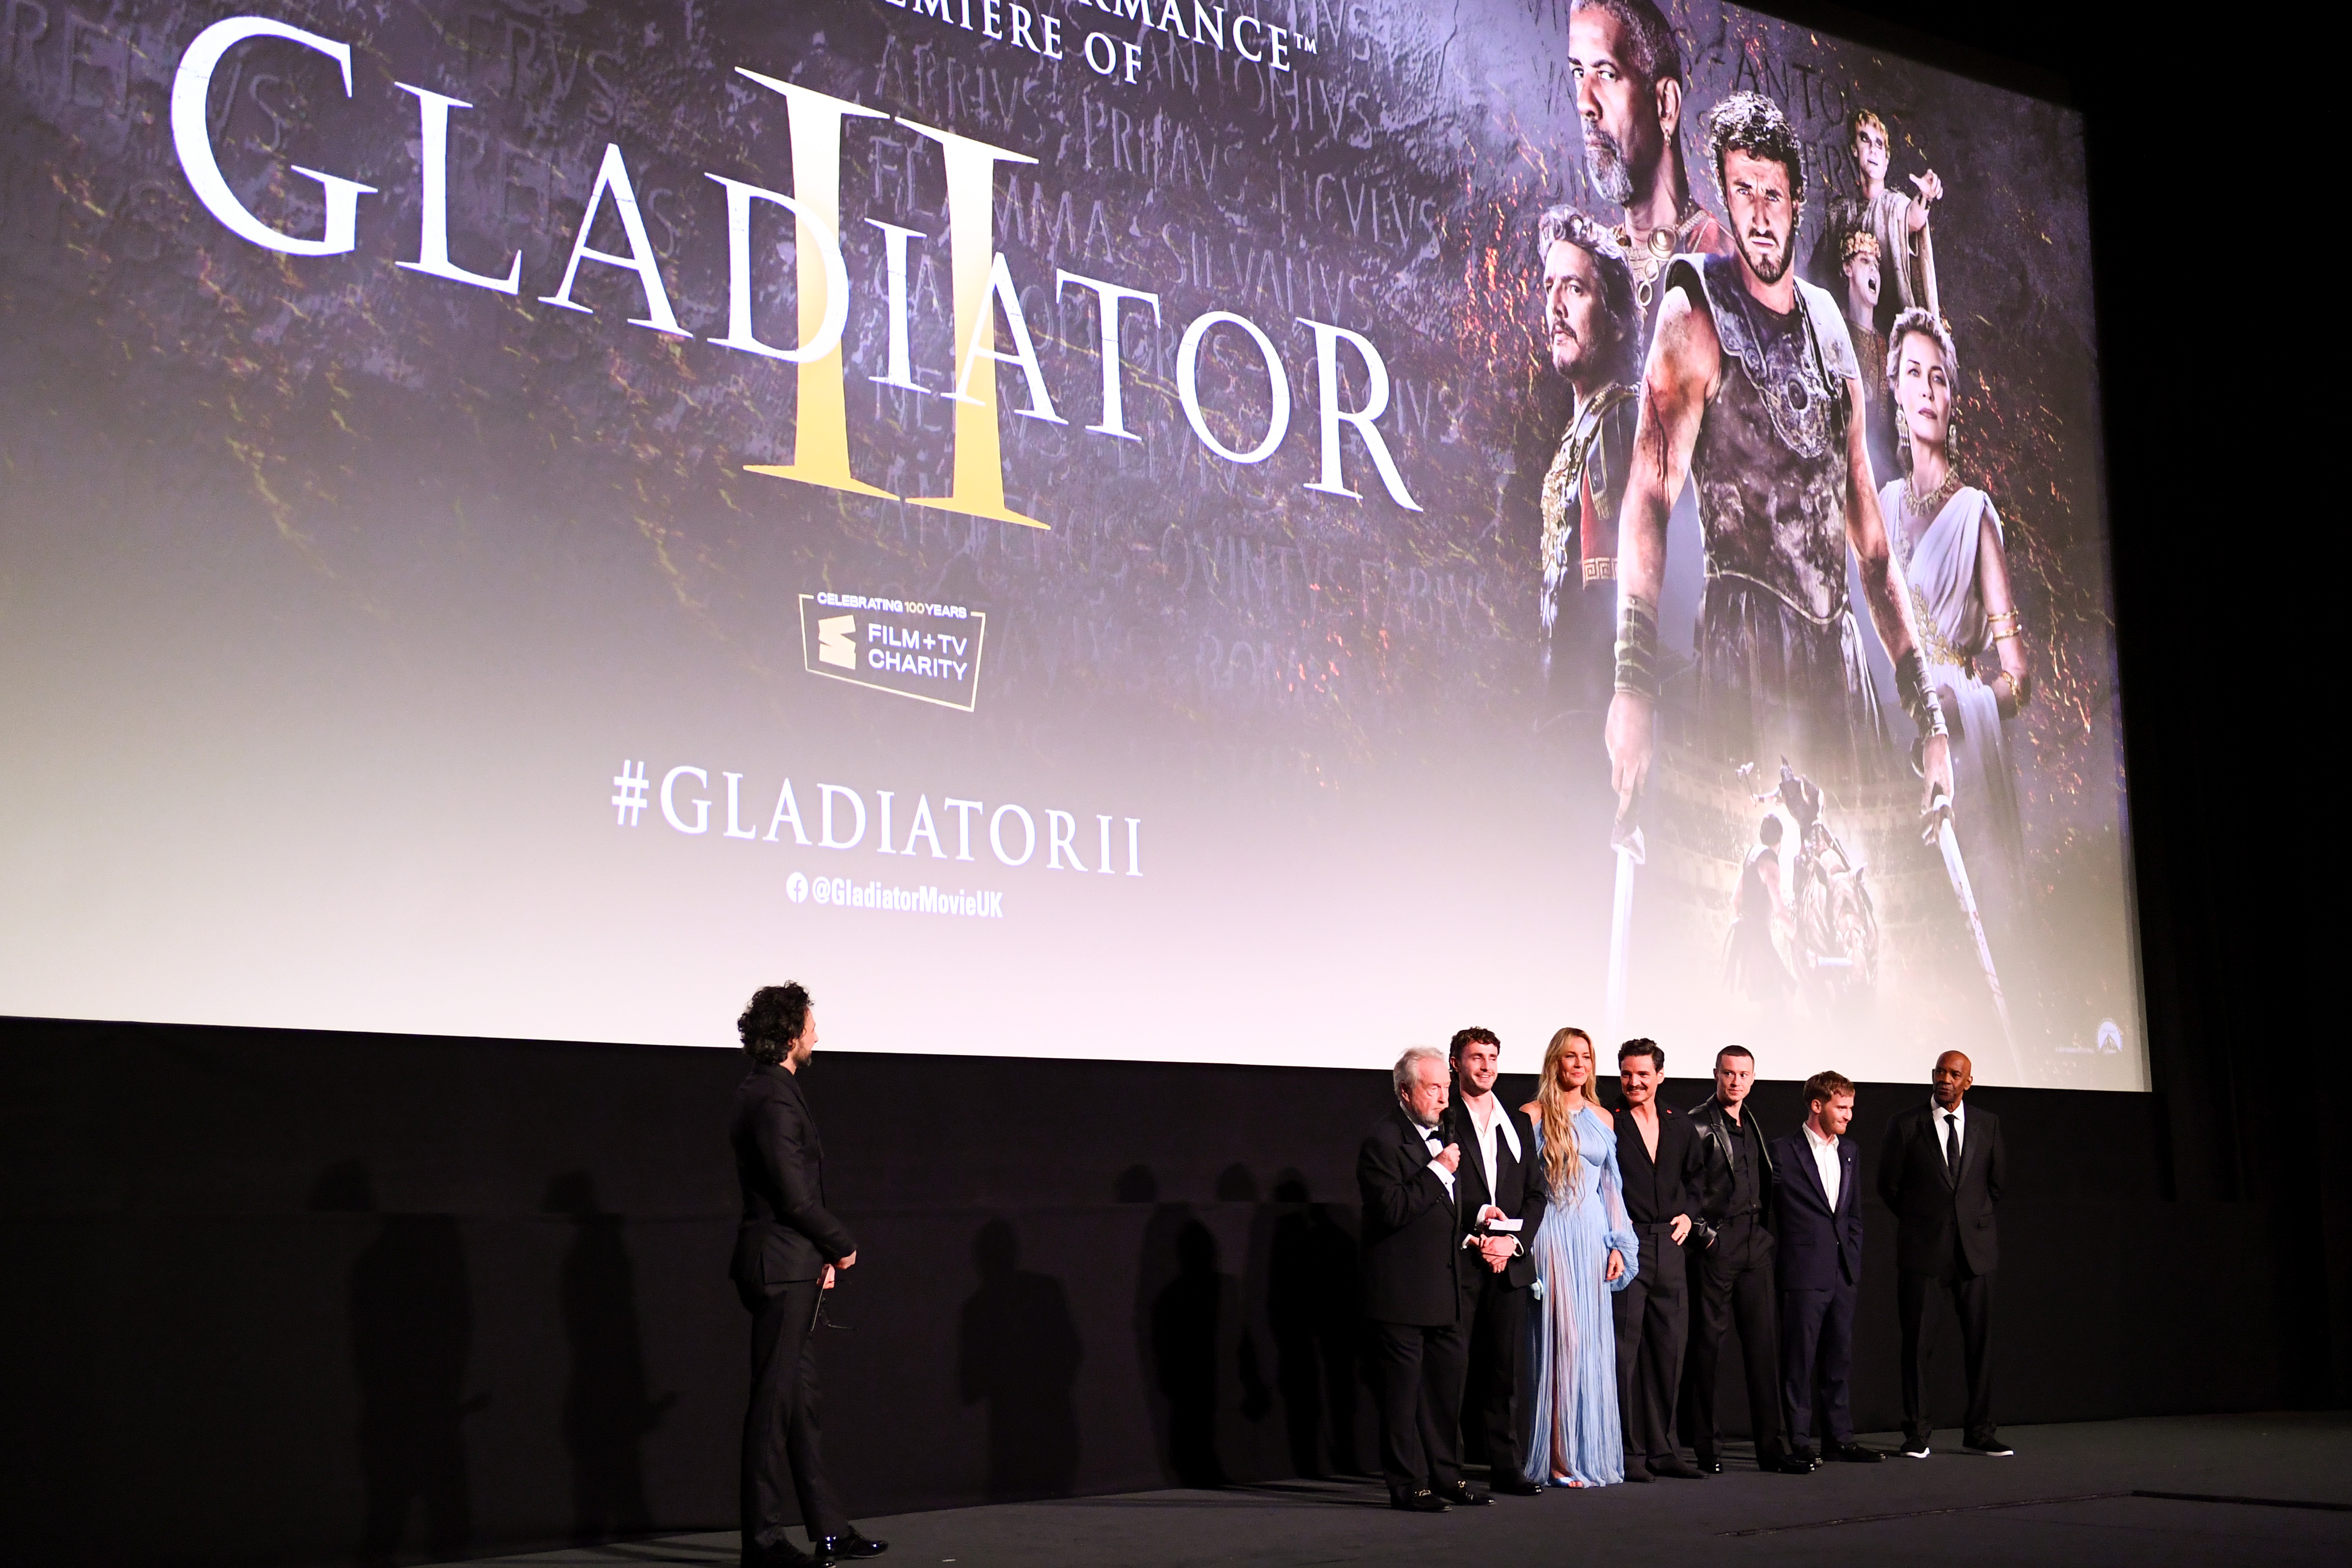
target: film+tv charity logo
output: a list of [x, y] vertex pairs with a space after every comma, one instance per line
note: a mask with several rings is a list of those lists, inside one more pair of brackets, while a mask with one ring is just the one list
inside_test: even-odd
[[985, 628], [986, 612], [961, 606], [863, 595], [820, 592], [799, 594], [804, 664], [808, 673], [968, 712], [975, 709]]

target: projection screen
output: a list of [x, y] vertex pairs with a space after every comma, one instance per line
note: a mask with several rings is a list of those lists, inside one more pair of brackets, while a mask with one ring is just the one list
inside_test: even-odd
[[0, 345], [2, 1010], [17, 1015], [720, 1046], [754, 986], [794, 976], [817, 992], [829, 1049], [1363, 1066], [1476, 1022], [1523, 1071], [1559, 1025], [1660, 1040], [1683, 1071], [1737, 1040], [1770, 1076], [1911, 1080], [1956, 1046], [1985, 1082], [2130, 1090], [2147, 1085], [2117, 706], [2081, 122], [2069, 110], [1727, 5], [935, 0], [790, 5], [247, 3], [9, 7]]

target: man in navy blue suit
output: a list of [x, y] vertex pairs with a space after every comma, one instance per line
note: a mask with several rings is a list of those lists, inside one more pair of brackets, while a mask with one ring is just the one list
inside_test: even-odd
[[1807, 1118], [1797, 1134], [1775, 1140], [1770, 1152], [1781, 1179], [1775, 1185], [1784, 1416], [1790, 1442], [1810, 1461], [1817, 1412], [1828, 1428], [1826, 1458], [1851, 1462], [1879, 1462], [1884, 1455], [1855, 1442], [1849, 1401], [1849, 1375], [1863, 1239], [1859, 1160], [1856, 1144], [1844, 1135], [1853, 1113], [1854, 1085], [1842, 1074], [1825, 1070], [1806, 1082]]

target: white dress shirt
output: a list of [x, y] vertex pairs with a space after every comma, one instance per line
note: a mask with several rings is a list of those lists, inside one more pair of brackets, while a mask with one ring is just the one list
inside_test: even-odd
[[1497, 1190], [1496, 1155], [1497, 1134], [1507, 1145], [1516, 1160], [1524, 1160], [1515, 1129], [1497, 1100], [1490, 1093], [1486, 1098], [1487, 1116], [1482, 1121], [1475, 1105], [1465, 1099], [1464, 1104], [1474, 1125], [1490, 1203]]
[[1809, 1118], [1801, 1126], [1810, 1147], [1831, 1209], [1834, 1213], [1840, 1198], [1842, 1170], [1839, 1150], [1840, 1140], [1835, 1137], [1823, 1138]]
[[[1948, 1113], [1956, 1119], [1948, 1129], [1945, 1118], [1948, 1113], [1931, 1099], [1929, 1109], [1936, 1146], [1940, 1156], [1947, 1148], [1948, 1134], [1957, 1132], [1963, 1155], [1966, 1147], [1966, 1119], [1965, 1098], [1952, 1107]], [[1948, 1159], [1948, 1168], [1953, 1168]]]

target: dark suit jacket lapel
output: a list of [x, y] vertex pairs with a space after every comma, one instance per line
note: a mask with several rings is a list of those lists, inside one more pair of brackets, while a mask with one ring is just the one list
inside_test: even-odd
[[[1408, 1165], [1408, 1170], [1417, 1170], [1426, 1166], [1432, 1156], [1423, 1131], [1399, 1105], [1391, 1113], [1393, 1124], [1398, 1131], [1403, 1149], [1411, 1155], [1418, 1156]], [[1441, 1120], [1440, 1128], [1442, 1136], [1444, 1124]]]
[[1441, 1142], [1454, 1144], [1461, 1150], [1460, 1161], [1455, 1173], [1454, 1190], [1457, 1208], [1468, 1211], [1467, 1188], [1474, 1183], [1483, 1188], [1486, 1184], [1479, 1153], [1477, 1134], [1474, 1119], [1457, 1102], [1450, 1106], [1438, 1125]]
[[[1639, 1178], [1654, 1189], [1657, 1165], [1643, 1141], [1639, 1125], [1633, 1122], [1630, 1111], [1625, 1115], [1631, 1135], [1619, 1137], [1617, 1148], [1622, 1180], [1630, 1189], [1636, 1179], [1635, 1165], [1639, 1166]], [[1663, 1155], [1664, 1145], [1664, 1117], [1662, 1113], [1659, 1119], [1659, 1152]]]
[[[1522, 1204], [1543, 1183], [1542, 1166], [1537, 1150], [1531, 1118], [1515, 1108], [1507, 1106], [1504, 1113], [1512, 1119], [1512, 1125], [1518, 1137], [1518, 1152], [1514, 1164], [1520, 1174]], [[1524, 1244], [1532, 1246], [1533, 1237], [1524, 1238]]]
[[1836, 1207], [1831, 1204], [1825, 1186], [1822, 1180], [1813, 1149], [1804, 1129], [1801, 1125], [1793, 1141], [1797, 1146], [1794, 1152], [1803, 1171], [1804, 1178], [1808, 1181], [1822, 1202], [1825, 1211], [1834, 1216]]
[[1841, 1190], [1836, 1213], [1842, 1215], [1850, 1211], [1853, 1206], [1858, 1203], [1859, 1155], [1852, 1139], [1842, 1135], [1838, 1147], [1841, 1174]]

